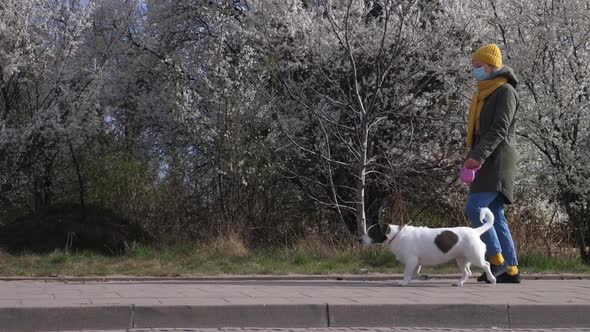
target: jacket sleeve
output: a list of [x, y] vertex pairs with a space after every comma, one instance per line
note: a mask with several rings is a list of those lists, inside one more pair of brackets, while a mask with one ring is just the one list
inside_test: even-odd
[[496, 100], [496, 110], [493, 122], [489, 129], [481, 136], [478, 143], [473, 149], [470, 154], [471, 158], [481, 163], [483, 163], [493, 152], [496, 148], [506, 137], [516, 112], [517, 104], [517, 98], [514, 89], [510, 86], [501, 88], [498, 92], [498, 96]]

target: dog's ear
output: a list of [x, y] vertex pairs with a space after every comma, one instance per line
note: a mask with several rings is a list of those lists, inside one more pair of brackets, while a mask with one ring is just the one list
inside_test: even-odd
[[384, 227], [385, 225], [385, 232], [382, 234], [385, 234], [385, 236], [389, 235], [389, 234], [391, 231], [391, 227], [389, 227], [389, 224], [385, 224]]
[[382, 224], [380, 225], [381, 229], [381, 233], [385, 235], [389, 234], [390, 228], [388, 224]]

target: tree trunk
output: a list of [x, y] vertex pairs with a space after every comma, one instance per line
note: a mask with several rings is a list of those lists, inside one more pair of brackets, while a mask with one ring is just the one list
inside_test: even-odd
[[366, 177], [367, 157], [368, 135], [368, 123], [366, 113], [363, 111], [362, 127], [360, 159], [359, 158], [356, 182], [356, 206], [357, 224], [360, 226], [356, 229], [362, 230], [362, 234], [366, 234], [367, 228], [365, 210], [365, 193]]
[[356, 217], [358, 226], [357, 229], [362, 231], [364, 235], [366, 232], [366, 227], [365, 204], [364, 205], [365, 197], [365, 166], [362, 160], [359, 163], [359, 168], [356, 183], [357, 196], [356, 199]]
[[33, 184], [34, 207], [34, 211], [37, 212], [47, 207], [51, 204], [51, 177], [52, 161], [47, 161], [45, 166], [42, 168], [44, 172], [40, 175], [34, 175]]
[[72, 144], [69, 144], [69, 148], [74, 166], [75, 166], [76, 173], [79, 186], [79, 196], [82, 212], [82, 221], [84, 222], [86, 219], [85, 193], [85, 191], [83, 177], [81, 172], [81, 168], [77, 158], [76, 157]]
[[585, 264], [590, 265], [590, 253], [586, 244], [586, 242], [584, 236], [584, 228], [580, 225], [576, 225], [575, 228], [575, 232], [576, 238], [578, 245], [582, 262]]
[[585, 234], [587, 230], [585, 226], [585, 222], [584, 217], [585, 213], [583, 211], [579, 211], [574, 205], [577, 201], [569, 195], [565, 195], [568, 200], [566, 204], [566, 212], [568, 216], [569, 222], [573, 225], [574, 229], [574, 233], [580, 254], [580, 256], [582, 263], [590, 265], [590, 254], [588, 246], [586, 245]]

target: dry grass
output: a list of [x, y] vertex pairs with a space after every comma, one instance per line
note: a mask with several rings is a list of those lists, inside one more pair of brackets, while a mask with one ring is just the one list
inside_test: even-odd
[[507, 210], [510, 227], [517, 250], [521, 254], [533, 254], [537, 253], [545, 255], [549, 257], [571, 257], [573, 251], [575, 252], [573, 236], [573, 232], [568, 224], [561, 222], [555, 220], [554, 216], [549, 216], [533, 208], [527, 207], [521, 205], [517, 205]]
[[357, 254], [362, 249], [355, 244], [342, 241], [318, 234], [311, 234], [313, 235], [298, 239], [292, 249], [295, 251], [314, 256], [314, 257], [328, 259], [338, 257], [344, 255], [352, 255]]
[[232, 257], [245, 257], [250, 254], [250, 250], [245, 244], [244, 239], [240, 234], [235, 232], [231, 232], [219, 237], [213, 238], [209, 240], [207, 247], [212, 252], [220, 255]]

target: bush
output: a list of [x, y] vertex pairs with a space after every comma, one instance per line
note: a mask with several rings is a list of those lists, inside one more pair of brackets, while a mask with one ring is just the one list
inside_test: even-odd
[[149, 238], [141, 228], [125, 219], [117, 217], [112, 210], [95, 206], [88, 206], [85, 210], [75, 204], [60, 204], [46, 209], [38, 213], [31, 214], [18, 218], [14, 221], [0, 227], [0, 247], [12, 253], [26, 252], [43, 253], [53, 252], [57, 250], [93, 250], [109, 255], [113, 255], [125, 253], [130, 249], [134, 242], [149, 242]]

